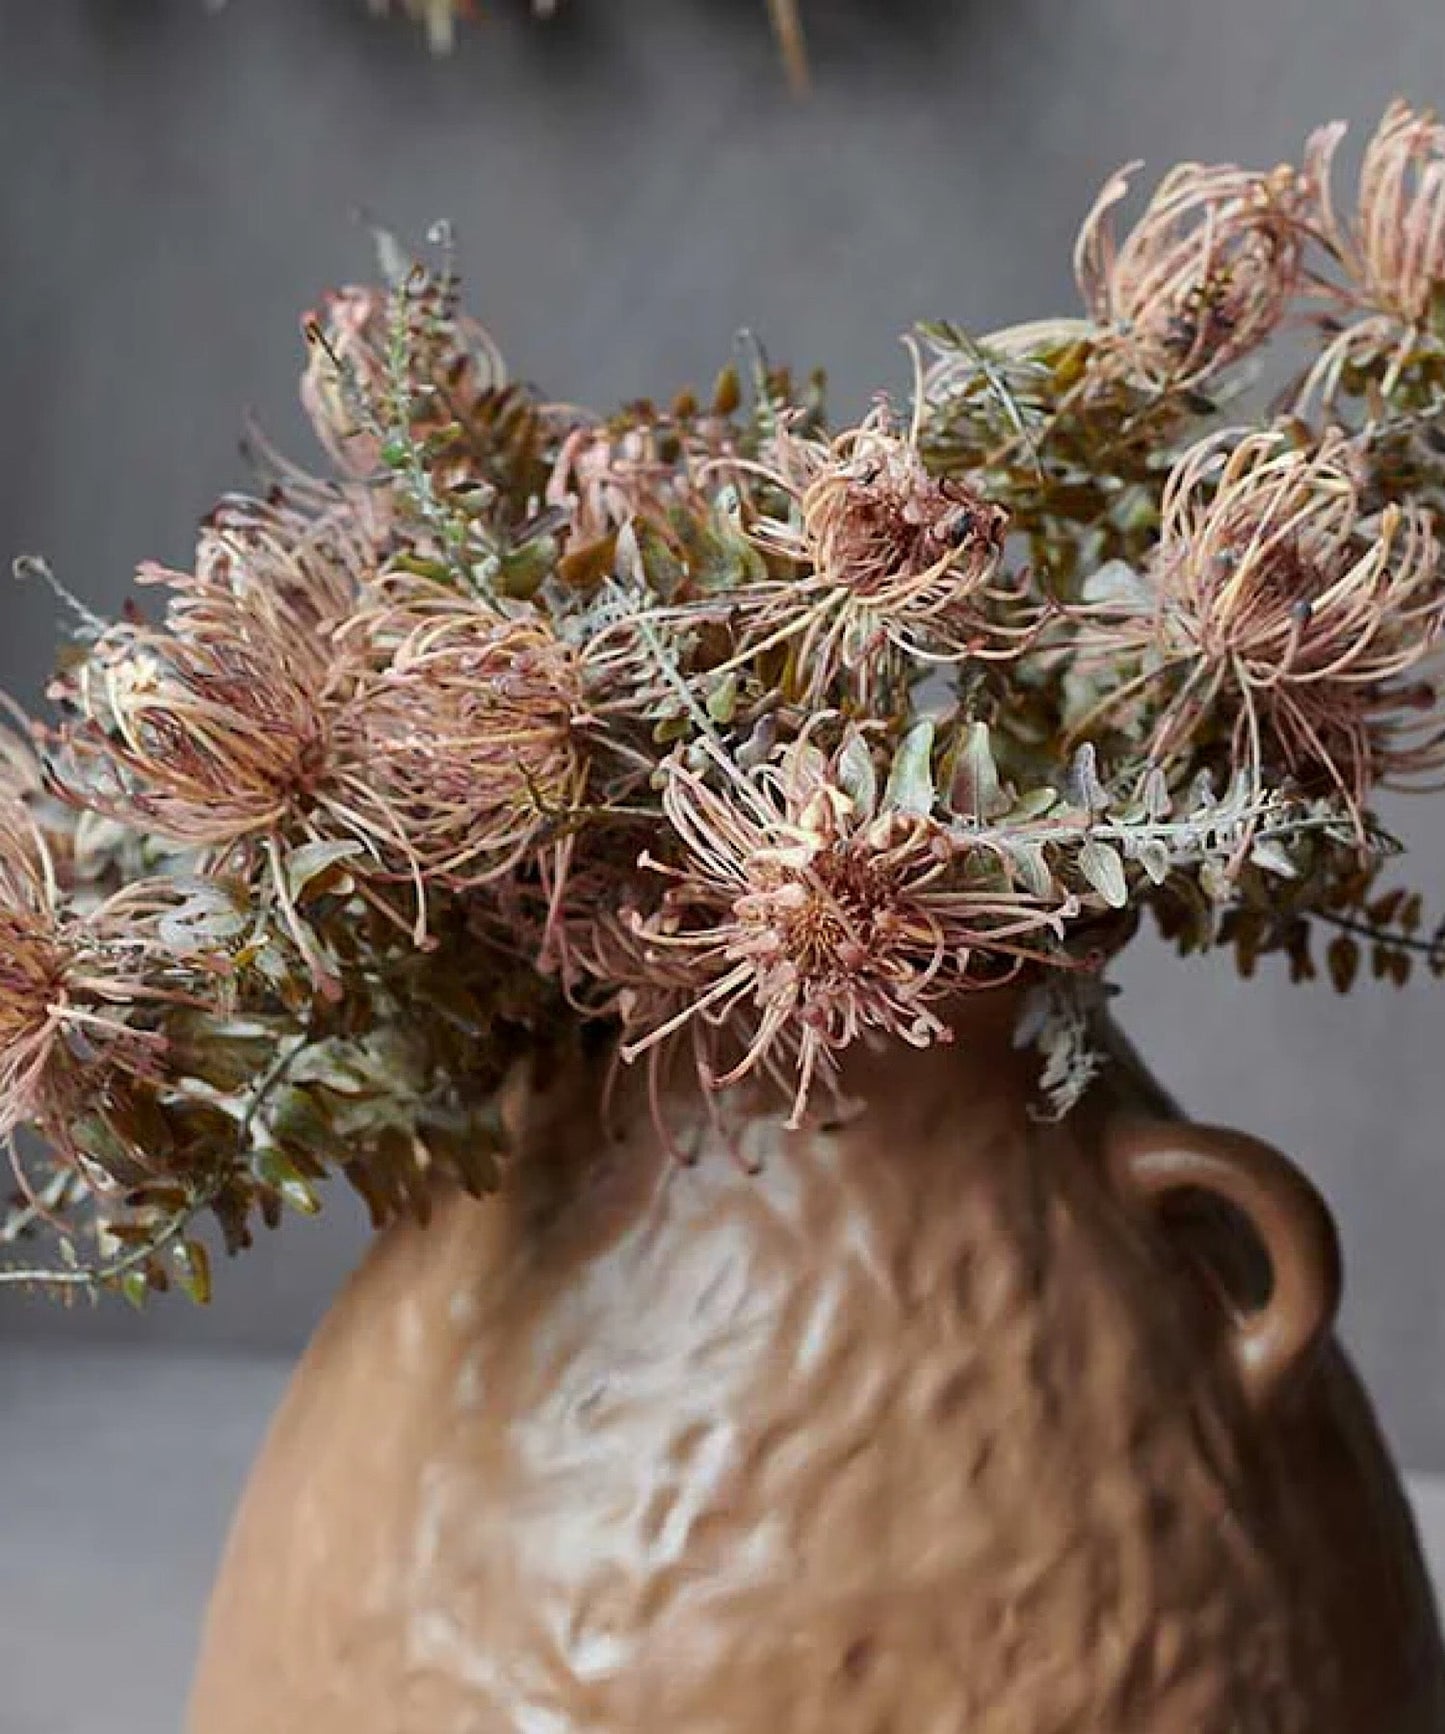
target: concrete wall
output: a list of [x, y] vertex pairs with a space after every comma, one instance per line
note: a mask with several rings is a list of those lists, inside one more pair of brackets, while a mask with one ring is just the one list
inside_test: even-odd
[[[780, 355], [829, 368], [839, 408], [858, 409], [876, 387], [907, 382], [895, 334], [915, 317], [944, 314], [979, 328], [1071, 307], [1067, 258], [1074, 225], [1100, 179], [1124, 158], [1237, 157], [1265, 165], [1297, 150], [1309, 125], [1338, 114], [1367, 125], [1397, 88], [1423, 102], [1445, 96], [1445, 11], [1433, 0], [808, 0], [819, 89], [806, 107], [786, 100], [759, 0], [570, 0], [547, 30], [529, 24], [520, 1], [493, 0], [453, 61], [433, 64], [407, 30], [367, 19], [359, 0], [236, 0], [218, 17], [196, 0], [0, 0], [0, 549], [43, 549], [73, 588], [103, 608], [116, 603], [139, 556], [185, 560], [194, 522], [214, 494], [242, 478], [235, 435], [248, 408], [285, 448], [310, 453], [293, 402], [298, 313], [326, 284], [367, 271], [361, 211], [414, 238], [438, 215], [455, 220], [474, 302], [521, 372], [562, 396], [602, 402], [709, 378], [739, 325], [753, 326]], [[1342, 1217], [1351, 1277], [1346, 1324], [1403, 1454], [1417, 1467], [1445, 1467], [1445, 1163], [1440, 1120], [1441, 990], [1294, 990], [1276, 976], [1241, 985], [1221, 966], [1178, 963], [1143, 945], [1124, 967], [1126, 1022], [1191, 1111], [1271, 1137], [1311, 1169]], [[0, 1302], [0, 1329], [72, 1341], [108, 1331], [224, 1343], [299, 1342], [361, 1240], [356, 1211], [344, 1204], [320, 1225], [297, 1224], [222, 1278], [211, 1313], [164, 1305], [144, 1319]], [[55, 626], [44, 594], [0, 589], [0, 687], [34, 698]], [[1417, 845], [1416, 881], [1441, 889], [1445, 805], [1396, 814]]]

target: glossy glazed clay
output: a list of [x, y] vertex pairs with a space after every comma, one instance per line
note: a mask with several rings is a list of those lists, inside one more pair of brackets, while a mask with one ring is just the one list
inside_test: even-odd
[[[692, 1165], [668, 1159], [639, 1100], [622, 1099], [620, 1136], [601, 1133], [595, 1079], [573, 1074], [528, 1106], [526, 1151], [500, 1200], [442, 1200], [434, 1226], [386, 1234], [332, 1311], [295, 1378], [238, 1515], [210, 1615], [190, 1724], [195, 1734], [1433, 1734], [1445, 1729], [1445, 1675], [1430, 1597], [1401, 1495], [1362, 1396], [1328, 1332], [1337, 1276], [1324, 1206], [1284, 1160], [1248, 1140], [1181, 1127], [1125, 1061], [1063, 1127], [1031, 1119], [1032, 1065], [1010, 1049], [1010, 1007], [969, 1011], [951, 1048], [864, 1057], [847, 1078], [863, 1108], [839, 1127], [788, 1135], [774, 1113], [748, 1123], [733, 1154], [694, 1102], [670, 1107]], [[1204, 1195], [1227, 1198], [1253, 1225], [1248, 1235]]]

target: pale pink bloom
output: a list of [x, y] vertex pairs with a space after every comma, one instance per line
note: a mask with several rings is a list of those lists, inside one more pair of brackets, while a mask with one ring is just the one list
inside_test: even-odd
[[1219, 700], [1233, 719], [1231, 755], [1256, 776], [1288, 773], [1307, 786], [1338, 792], [1358, 816], [1372, 786], [1437, 771], [1445, 760], [1433, 689], [1417, 675], [1445, 632], [1445, 587], [1432, 515], [1414, 502], [1366, 514], [1357, 457], [1345, 436], [1332, 431], [1314, 448], [1301, 449], [1286, 429], [1212, 436], [1189, 450], [1172, 473], [1164, 495], [1159, 545], [1151, 567], [1153, 612], [1102, 628], [1111, 655], [1132, 643], [1152, 660], [1134, 690], [1165, 680], [1174, 688], [1153, 735], [1152, 751], [1162, 757], [1183, 749], [1204, 729]]
[[213, 849], [277, 835], [310, 809], [327, 775], [333, 717], [348, 687], [336, 631], [355, 608], [380, 559], [379, 532], [363, 501], [317, 492], [318, 510], [303, 509], [281, 494], [267, 503], [237, 497], [222, 502], [201, 530], [193, 574], [145, 564], [137, 578], [171, 592], [161, 625], [129, 620], [112, 627], [55, 689], [75, 715], [61, 733], [79, 801], [120, 821], [183, 844]]
[[276, 836], [309, 807], [328, 770], [332, 714], [340, 677], [329, 634], [316, 631], [308, 613], [274, 589], [249, 589], [147, 567], [141, 579], [168, 585], [174, 593], [163, 625], [125, 624], [112, 629], [59, 689], [79, 717], [62, 731], [76, 797], [85, 806], [182, 844], [214, 849]]
[[1362, 308], [1387, 315], [1404, 325], [1421, 325], [1431, 316], [1433, 298], [1445, 280], [1445, 128], [1430, 111], [1418, 111], [1396, 98], [1389, 106], [1364, 152], [1355, 208], [1348, 221], [1337, 215], [1331, 191], [1334, 158], [1346, 128], [1339, 122], [1320, 129], [1310, 139], [1307, 157], [1310, 181], [1318, 190], [1317, 228], [1346, 275], [1340, 292]]
[[20, 1123], [41, 1117], [44, 1081], [50, 1056], [62, 1028], [52, 1010], [63, 1002], [69, 956], [57, 930], [55, 878], [40, 836], [17, 801], [0, 794], [0, 1139], [8, 1138]]
[[867, 707], [907, 658], [947, 661], [998, 653], [997, 574], [1004, 543], [1006, 514], [959, 478], [932, 475], [912, 438], [898, 431], [885, 405], [829, 444], [782, 429], [756, 469], [796, 503], [789, 518], [761, 517], [751, 528], [760, 550], [797, 568], [730, 598], [738, 612], [745, 655], [752, 656], [775, 644], [788, 647], [788, 692], [809, 707], [836, 701], [840, 685]]
[[1438, 301], [1445, 279], [1445, 129], [1430, 111], [1417, 111], [1398, 98], [1390, 104], [1364, 151], [1354, 211], [1346, 219], [1337, 212], [1332, 193], [1334, 159], [1346, 129], [1340, 121], [1319, 129], [1308, 142], [1308, 177], [1317, 195], [1313, 228], [1338, 269], [1337, 277], [1316, 276], [1314, 285], [1328, 301], [1356, 315], [1322, 351], [1299, 389], [1302, 407], [1313, 395], [1328, 407], [1337, 395], [1342, 372], [1348, 364], [1385, 364], [1384, 390], [1391, 391], [1398, 373], [1440, 312]]
[[368, 667], [346, 712], [333, 783], [335, 800], [362, 834], [400, 871], [455, 888], [491, 882], [512, 871], [552, 833], [563, 833], [584, 792], [588, 768], [578, 727], [584, 710], [580, 660], [537, 611], [510, 616], [432, 584], [400, 582], [387, 587], [373, 606], [354, 617], [345, 634], [346, 644]]
[[0, 1143], [8, 1143], [20, 1125], [34, 1125], [64, 1154], [72, 1151], [69, 1122], [106, 1076], [152, 1077], [166, 1048], [163, 1036], [132, 1021], [146, 1006], [183, 997], [166, 983], [164, 961], [150, 941], [151, 918], [167, 899], [166, 889], [137, 883], [80, 915], [64, 905], [53, 860], [41, 833], [20, 801], [0, 791]]
[[[969, 850], [956, 833], [925, 815], [877, 811], [866, 797], [844, 791], [836, 766], [804, 740], [758, 773], [710, 781], [675, 758], [666, 765], [663, 808], [681, 846], [677, 860], [645, 859], [668, 883], [655, 910], [612, 925], [604, 943], [613, 979], [625, 983], [617, 1008], [634, 1031], [624, 1057], [640, 1055], [677, 1031], [691, 1026], [705, 1078], [719, 1089], [762, 1067], [790, 1087], [796, 1124], [816, 1078], [832, 1079], [837, 1054], [861, 1038], [887, 1035], [920, 1047], [949, 1039], [940, 1002], [970, 987], [996, 984], [1045, 951], [1058, 928], [1058, 911], [984, 874], [970, 878]], [[616, 967], [630, 949], [630, 967]]]
[[1279, 325], [1299, 282], [1303, 240], [1303, 187], [1296, 173], [1283, 167], [1265, 175], [1230, 165], [1209, 166], [1189, 163], [1177, 166], [1163, 178], [1142, 215], [1121, 241], [1114, 231], [1114, 209], [1127, 195], [1136, 163], [1108, 180], [1082, 226], [1075, 250], [1075, 274], [1088, 311], [1101, 330], [1099, 361], [1108, 369], [1150, 389], [1161, 391], [1199, 385], [1253, 351]]
[[654, 419], [614, 425], [587, 422], [571, 427], [562, 439], [546, 485], [546, 504], [567, 514], [562, 536], [563, 551], [569, 553], [600, 543], [629, 524], [643, 519], [666, 536], [675, 510], [704, 517], [711, 498], [727, 480], [727, 459], [732, 453], [732, 432], [726, 417], [709, 415], [683, 418], [663, 414]]

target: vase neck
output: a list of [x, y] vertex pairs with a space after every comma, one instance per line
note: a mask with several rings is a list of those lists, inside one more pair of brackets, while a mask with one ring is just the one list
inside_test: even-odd
[[841, 1057], [838, 1072], [839, 1095], [870, 1102], [884, 1101], [902, 1091], [955, 1098], [981, 1089], [1018, 1092], [1021, 1096], [1032, 1090], [1037, 1073], [1037, 1055], [1021, 1050], [1015, 1039], [1026, 990], [1011, 986], [978, 991], [947, 1002], [940, 1013], [947, 1035], [919, 1048], [897, 1039], [858, 1043]]

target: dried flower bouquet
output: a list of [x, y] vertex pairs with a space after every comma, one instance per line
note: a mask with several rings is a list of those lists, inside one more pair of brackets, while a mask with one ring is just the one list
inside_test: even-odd
[[[1102, 965], [1145, 909], [1184, 951], [1231, 947], [1246, 973], [1269, 951], [1312, 975], [1317, 933], [1341, 989], [1364, 956], [1388, 978], [1438, 958], [1414, 895], [1378, 883], [1392, 846], [1372, 814], [1379, 788], [1430, 784], [1445, 761], [1434, 657], [1445, 620], [1438, 522], [1445, 472], [1445, 128], [1397, 102], [1368, 144], [1356, 196], [1330, 191], [1339, 128], [1317, 133], [1298, 168], [1178, 167], [1126, 232], [1115, 224], [1127, 177], [1111, 180], [1084, 225], [1076, 261], [1086, 314], [974, 337], [946, 324], [912, 334], [913, 396], [833, 430], [818, 392], [747, 348], [708, 392], [594, 417], [509, 382], [487, 335], [461, 311], [450, 265], [393, 265], [386, 288], [340, 291], [311, 319], [303, 398], [339, 479], [319, 482], [276, 459], [261, 498], [226, 497], [203, 526], [193, 572], [142, 569], [165, 608], [105, 623], [78, 605], [48, 724], [15, 728], [0, 759], [0, 1121], [18, 1183], [3, 1281], [208, 1291], [201, 1218], [214, 1216], [231, 1251], [344, 1174], [380, 1221], [425, 1207], [438, 1177], [485, 1193], [508, 1157], [504, 1095], [518, 1077], [580, 1045], [649, 1069], [663, 1126], [669, 1080], [690, 1068], [722, 1112], [737, 1079], [773, 1080], [793, 1120], [832, 1105], [838, 1058], [854, 1042], [947, 1040], [950, 999], [1021, 980], [1045, 1059], [1043, 1111], [1066, 1112], [1093, 1072], [1089, 1025]], [[1307, 344], [1304, 369], [1259, 411], [1258, 357], [1283, 330]]]
[[[438, 53], [449, 53], [454, 46], [458, 21], [475, 15], [479, 9], [476, 0], [368, 0], [370, 10], [380, 16], [399, 10], [424, 25], [431, 48]], [[766, 0], [768, 14], [788, 78], [796, 92], [806, 90], [808, 82], [808, 60], [800, 10], [800, 0]], [[540, 18], [552, 17], [558, 9], [558, 0], [532, 0], [532, 11]]]

